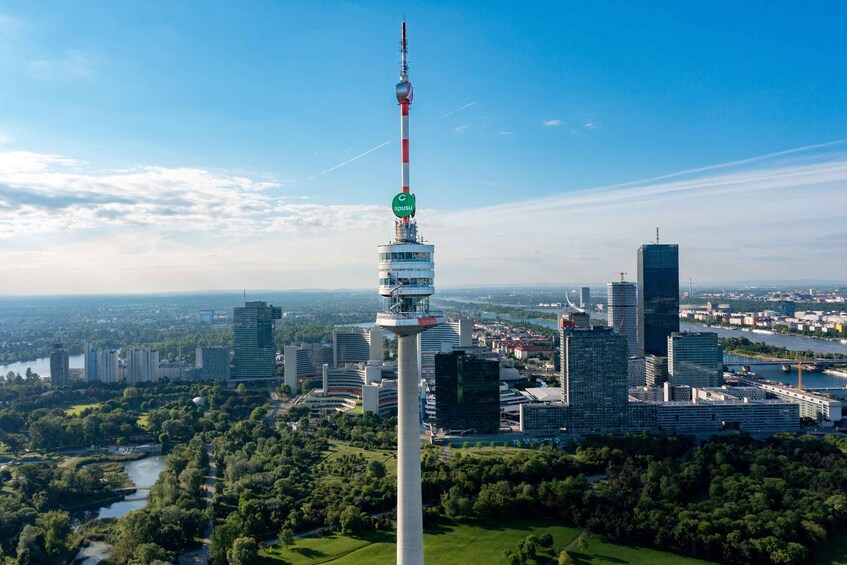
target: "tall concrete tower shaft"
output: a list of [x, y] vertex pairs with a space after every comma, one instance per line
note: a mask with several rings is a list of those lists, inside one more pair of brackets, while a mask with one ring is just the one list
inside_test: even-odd
[[419, 394], [420, 377], [417, 362], [417, 334], [444, 321], [443, 314], [429, 310], [429, 298], [434, 292], [434, 246], [423, 243], [417, 234], [415, 215], [415, 196], [409, 190], [409, 112], [412, 100], [412, 86], [408, 79], [406, 60], [406, 29], [403, 21], [401, 47], [402, 60], [400, 80], [395, 89], [401, 112], [401, 191], [395, 196], [392, 205], [395, 219], [395, 242], [378, 246], [379, 262], [379, 293], [383, 299], [383, 310], [377, 314], [377, 324], [395, 334], [398, 340], [398, 452], [397, 565], [423, 565], [422, 501], [420, 452], [421, 424]]

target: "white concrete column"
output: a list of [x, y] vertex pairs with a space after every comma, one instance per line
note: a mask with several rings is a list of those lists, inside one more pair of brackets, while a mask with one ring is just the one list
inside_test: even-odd
[[417, 363], [417, 335], [398, 335], [398, 420], [398, 496], [397, 519], [397, 565], [420, 565], [424, 564], [422, 521], [422, 497], [420, 451], [420, 426], [418, 390], [419, 378]]

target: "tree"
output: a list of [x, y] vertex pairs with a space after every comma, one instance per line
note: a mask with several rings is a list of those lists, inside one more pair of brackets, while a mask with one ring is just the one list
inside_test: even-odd
[[45, 545], [46, 552], [52, 557], [59, 558], [68, 551], [68, 538], [72, 530], [68, 512], [56, 511], [50, 511], [39, 516], [36, 521], [37, 526], [41, 528], [44, 533]]
[[379, 478], [385, 477], [386, 473], [386, 468], [385, 464], [378, 460], [372, 459], [368, 464], [368, 473], [374, 477]]
[[228, 520], [214, 527], [211, 534], [210, 541], [210, 558], [213, 563], [219, 564], [226, 563], [227, 557], [227, 550], [233, 546], [234, 542], [241, 532], [239, 525], [235, 523], [238, 519], [238, 515], [234, 513], [230, 515], [234, 520]]
[[133, 553], [132, 558], [129, 560], [128, 565], [146, 565], [158, 562], [171, 563], [173, 559], [173, 554], [154, 543], [145, 543], [138, 546]]
[[140, 398], [140, 394], [137, 388], [131, 386], [124, 389], [123, 394], [123, 398], [127, 400], [134, 400]]
[[246, 387], [244, 383], [240, 383], [236, 389], [237, 394], [243, 396], [246, 392]]
[[568, 552], [563, 550], [559, 553], [557, 561], [558, 565], [571, 565], [573, 562], [573, 560]]
[[279, 541], [286, 549], [290, 546], [294, 544], [294, 533], [292, 529], [288, 527], [283, 527], [279, 533]]
[[353, 506], [348, 506], [341, 512], [340, 519], [340, 526], [343, 534], [356, 534], [360, 533], [364, 530], [367, 523], [367, 517], [357, 508]]
[[256, 542], [253, 538], [245, 537], [239, 537], [234, 540], [232, 547], [227, 552], [227, 556], [229, 565], [249, 565], [254, 564], [258, 556], [258, 548]]

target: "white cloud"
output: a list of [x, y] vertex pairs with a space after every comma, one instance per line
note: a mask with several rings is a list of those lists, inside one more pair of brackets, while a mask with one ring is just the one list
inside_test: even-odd
[[5, 145], [10, 144], [14, 141], [13, 140], [12, 136], [8, 134], [1, 131], [0, 132], [0, 145]]
[[454, 129], [454, 133], [461, 134], [465, 133], [468, 127], [469, 126], [465, 124], [455, 127]]
[[503, 130], [499, 132], [499, 135], [504, 136], [509, 136], [513, 135], [513, 131]]
[[86, 52], [81, 50], [67, 50], [60, 57], [53, 59], [44, 59], [33, 61], [29, 64], [30, 72], [37, 77], [45, 79], [77, 79], [95, 76], [97, 72], [95, 68], [94, 60], [93, 56]]
[[543, 124], [547, 127], [558, 127], [562, 125], [562, 121], [558, 119], [550, 119], [552, 120], [547, 120], [543, 121]]
[[584, 129], [594, 130], [598, 128], [597, 127], [596, 124], [590, 121], [587, 121], [583, 126]]
[[[61, 156], [22, 152], [0, 152], [0, 265], [4, 265], [0, 293], [138, 292], [224, 288], [368, 288], [375, 276], [375, 246], [392, 238], [391, 216], [383, 205], [324, 205], [295, 195], [277, 196], [279, 186], [265, 176], [227, 173], [194, 168], [141, 167], [125, 170], [93, 170], [89, 164]], [[681, 276], [695, 281], [814, 278], [847, 280], [847, 263], [842, 261], [844, 240], [843, 210], [847, 208], [847, 154], [830, 143], [620, 184], [464, 211], [421, 209], [417, 215], [422, 235], [438, 246], [438, 286], [607, 281], [618, 271], [635, 272], [635, 250], [661, 226], [664, 240], [681, 244]]]

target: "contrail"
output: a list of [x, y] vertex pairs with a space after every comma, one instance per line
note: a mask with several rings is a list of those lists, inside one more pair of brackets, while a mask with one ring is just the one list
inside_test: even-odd
[[598, 187], [589, 190], [605, 190], [623, 187], [666, 179], [696, 173], [746, 164], [781, 156], [845, 143], [847, 139], [842, 139], [834, 141], [785, 150], [754, 157], [686, 170], [676, 172], [660, 176]]
[[439, 119], [443, 119], [454, 114], [472, 106], [476, 104], [477, 102], [478, 101], [473, 101], [457, 109], [447, 113], [440, 117]]
[[318, 177], [326, 174], [338, 169], [351, 163], [385, 146], [393, 142], [395, 140], [389, 140], [349, 159], [311, 176], [300, 182], [290, 186], [287, 188], [292, 188], [308, 182]]

